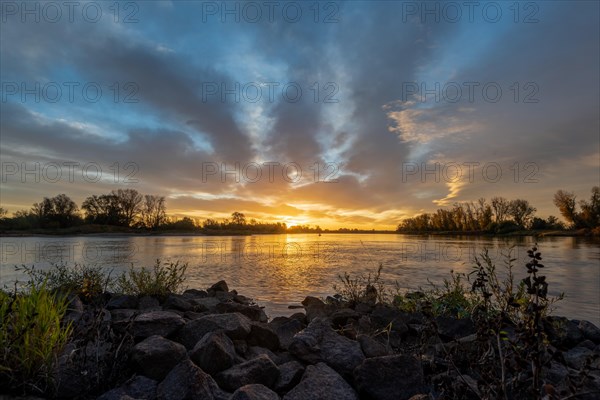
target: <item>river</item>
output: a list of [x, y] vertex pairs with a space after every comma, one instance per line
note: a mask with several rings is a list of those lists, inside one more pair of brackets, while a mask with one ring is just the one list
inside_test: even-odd
[[297, 310], [287, 309], [290, 304], [298, 304], [306, 295], [323, 296], [334, 294], [333, 285], [339, 283], [339, 275], [347, 271], [351, 275], [375, 273], [379, 264], [383, 265], [382, 278], [393, 287], [396, 281], [402, 290], [415, 290], [429, 285], [428, 280], [437, 284], [450, 277], [450, 271], [470, 273], [473, 263], [473, 257], [487, 248], [499, 271], [503, 271], [505, 255], [511, 249], [515, 262], [514, 273], [517, 278], [526, 277], [527, 250], [536, 240], [541, 252], [551, 296], [566, 293], [566, 298], [557, 305], [556, 314], [578, 319], [588, 319], [600, 327], [600, 240], [579, 237], [515, 238], [440, 236], [413, 236], [390, 234], [285, 234], [279, 235], [231, 236], [108, 236], [42, 237], [0, 237], [1, 255], [0, 284], [11, 287], [15, 280], [24, 277], [14, 269], [15, 265], [35, 265], [39, 268], [47, 268], [53, 263], [99, 265], [114, 270], [113, 274], [124, 271], [132, 265], [136, 268], [153, 265], [155, 259], [188, 262], [186, 286], [190, 288], [204, 288], [221, 279], [225, 279], [230, 287], [262, 304], [269, 316], [288, 315]]

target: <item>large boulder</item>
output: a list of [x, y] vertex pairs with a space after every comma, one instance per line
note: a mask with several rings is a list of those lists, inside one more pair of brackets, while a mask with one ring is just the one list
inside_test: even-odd
[[290, 390], [299, 383], [304, 373], [305, 369], [303, 365], [296, 361], [290, 361], [283, 364], [279, 365], [280, 375], [275, 385], [274, 390], [281, 394], [286, 392]]
[[220, 313], [229, 313], [238, 312], [244, 315], [253, 321], [267, 322], [268, 318], [263, 309], [256, 305], [249, 305], [241, 304], [232, 300], [227, 302], [221, 302], [216, 305], [216, 311]]
[[585, 339], [592, 341], [596, 344], [600, 344], [600, 328], [590, 322], [585, 320], [581, 320], [578, 325], [580, 331]]
[[229, 289], [227, 284], [226, 281], [222, 280], [214, 284], [207, 290], [209, 294], [217, 292], [229, 292]]
[[128, 381], [120, 387], [111, 390], [100, 396], [97, 400], [121, 400], [127, 396], [131, 398], [142, 400], [152, 400], [156, 398], [156, 394], [158, 382], [144, 376], [136, 376]]
[[259, 384], [249, 384], [251, 385], [246, 385], [236, 390], [230, 398], [230, 400], [278, 400], [280, 399], [278, 395], [270, 389], [263, 385]]
[[163, 309], [170, 309], [177, 310], [185, 312], [194, 310], [195, 306], [192, 300], [187, 297], [183, 295], [175, 294], [170, 294], [165, 301], [163, 305]]
[[224, 395], [212, 377], [203, 371], [188, 359], [182, 362], [175, 367], [171, 371], [159, 385], [157, 391], [157, 400], [204, 400], [223, 399]]
[[245, 339], [251, 331], [250, 319], [241, 314], [235, 312], [230, 314], [219, 314], [207, 315], [188, 322], [186, 326], [181, 329], [176, 338], [181, 343], [185, 345], [187, 349], [192, 349], [196, 344], [205, 334], [219, 330], [223, 331], [232, 339]]
[[277, 335], [279, 339], [280, 347], [283, 349], [288, 349], [293, 340], [295, 334], [303, 330], [306, 326], [303, 322], [298, 319], [281, 317], [283, 318], [276, 321], [272, 321], [269, 325], [273, 328]]
[[227, 390], [233, 391], [245, 385], [252, 384], [262, 384], [271, 388], [276, 383], [280, 373], [278, 368], [274, 362], [266, 355], [260, 355], [259, 357], [234, 366], [217, 374], [215, 378], [221, 387]]
[[389, 351], [385, 345], [374, 338], [370, 336], [362, 334], [357, 335], [357, 341], [358, 341], [364, 354], [366, 358], [379, 357], [389, 355]]
[[140, 374], [155, 380], [159, 381], [163, 380], [173, 367], [187, 357], [187, 352], [184, 346], [157, 335], [154, 335], [147, 338], [133, 347], [131, 355], [131, 360], [135, 371], [139, 372]]
[[170, 335], [185, 325], [184, 319], [179, 315], [175, 313], [167, 311], [151, 311], [151, 312], [140, 314], [133, 321], [133, 333], [136, 338], [146, 338], [155, 335], [157, 335], [165, 337]]
[[108, 302], [106, 306], [107, 310], [122, 309], [134, 309], [138, 307], [138, 301], [137, 297], [130, 295], [116, 295], [111, 298]]
[[236, 356], [234, 345], [230, 338], [222, 331], [207, 333], [201, 338], [190, 352], [190, 357], [192, 361], [206, 372], [212, 375], [216, 373], [229, 368], [235, 364]]
[[332, 329], [327, 320], [318, 318], [311, 322], [307, 328], [295, 335], [292, 342], [289, 347], [289, 351], [301, 360], [307, 363], [314, 364], [323, 361], [343, 376], [350, 376], [355, 367], [359, 365], [365, 358], [359, 343], [346, 337], [340, 335]]
[[269, 325], [265, 323], [252, 321], [251, 326], [251, 331], [247, 339], [248, 344], [252, 346], [259, 346], [267, 348], [275, 351], [280, 348], [280, 342], [279, 337], [273, 328]]
[[336, 372], [324, 363], [319, 363], [307, 367], [300, 383], [297, 385], [283, 397], [283, 400], [358, 400], [359, 398], [357, 394], [351, 386]]
[[411, 398], [411, 396], [425, 392], [424, 376], [421, 364], [417, 359], [412, 356], [406, 355], [392, 355], [390, 356], [378, 357], [366, 359], [362, 364], [355, 369], [354, 374], [356, 386], [362, 396], [374, 400], [406, 400]]
[[460, 319], [456, 318], [440, 316], [435, 319], [438, 331], [440, 337], [446, 340], [454, 340], [465, 337], [475, 333], [475, 327], [473, 321], [468, 318], [464, 318]]

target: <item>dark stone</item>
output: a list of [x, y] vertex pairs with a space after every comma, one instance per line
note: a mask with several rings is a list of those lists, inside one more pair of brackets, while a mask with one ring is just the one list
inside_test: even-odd
[[147, 338], [133, 347], [131, 355], [131, 359], [134, 370], [147, 377], [159, 381], [163, 380], [171, 369], [188, 356], [184, 346], [159, 336], [154, 335]]
[[266, 348], [258, 346], [249, 346], [244, 353], [246, 359], [249, 360], [253, 359], [261, 355], [267, 355], [275, 364], [279, 365], [280, 361], [278, 356], [270, 350]]
[[212, 285], [208, 290], [209, 294], [211, 291], [216, 292], [229, 292], [229, 289], [227, 283], [223, 280], [220, 281]]
[[265, 313], [263, 309], [258, 306], [254, 305], [244, 305], [239, 303], [233, 302], [224, 302], [216, 305], [217, 312], [222, 313], [229, 313], [238, 312], [246, 316], [253, 321], [267, 322], [268, 318]]
[[274, 387], [274, 390], [279, 393], [282, 394], [290, 390], [299, 383], [305, 370], [303, 365], [296, 361], [290, 361], [283, 364], [279, 365], [280, 375]]
[[138, 300], [135, 296], [129, 295], [116, 295], [111, 298], [106, 306], [107, 310], [122, 309], [134, 309], [138, 307]]
[[207, 315], [188, 322], [179, 332], [175, 339], [186, 346], [187, 349], [192, 349], [196, 344], [205, 334], [219, 330], [223, 330], [231, 339], [245, 339], [251, 331], [250, 320], [246, 317], [238, 313], [232, 313], [230, 314], [219, 314]]
[[449, 340], [453, 340], [468, 336], [475, 333], [475, 328], [474, 324], [472, 320], [468, 318], [459, 319], [450, 317], [437, 317], [435, 320], [438, 328], [438, 332], [440, 336], [444, 339]]
[[184, 313], [184, 318], [188, 319], [189, 320], [194, 320], [209, 314], [211, 313], [207, 312], [202, 312], [188, 311]]
[[388, 350], [384, 344], [367, 335], [361, 334], [357, 336], [357, 340], [360, 344], [362, 350], [365, 356], [365, 357], [369, 358], [385, 356], [389, 354]]
[[361, 315], [355, 311], [349, 308], [343, 308], [332, 313], [329, 318], [332, 322], [334, 326], [343, 326], [347, 324], [349, 319], [353, 319], [357, 320]]
[[343, 376], [349, 376], [352, 372], [365, 358], [359, 343], [346, 337], [340, 335], [332, 329], [327, 320], [321, 319], [316, 319], [311, 322], [307, 328], [295, 335], [288, 351], [303, 361], [313, 364], [323, 361]]
[[207, 291], [195, 289], [189, 289], [184, 291], [183, 295], [189, 298], [203, 298], [208, 297], [208, 295]]
[[260, 384], [249, 384], [251, 385], [246, 385], [236, 390], [230, 398], [230, 400], [280, 400], [279, 396], [274, 392], [265, 386]]
[[199, 298], [191, 299], [191, 301], [195, 306], [195, 310], [199, 312], [206, 312], [206, 311], [214, 313], [217, 312], [216, 306], [221, 303], [218, 298], [212, 297], [207, 297], [205, 298]]
[[111, 311], [112, 328], [119, 333], [124, 333], [129, 325], [133, 320], [137, 314], [138, 310], [126, 309], [118, 309]]
[[252, 346], [259, 346], [267, 348], [275, 351], [280, 348], [280, 342], [279, 337], [275, 331], [268, 324], [259, 322], [251, 322], [251, 331], [247, 339], [247, 343]]
[[178, 314], [168, 311], [152, 311], [136, 316], [133, 322], [133, 333], [136, 338], [145, 338], [154, 335], [159, 335], [165, 337], [175, 332], [185, 325], [184, 319]]
[[157, 395], [157, 400], [208, 400], [219, 399], [224, 397], [222, 392], [212, 377], [203, 371], [188, 359], [177, 365], [158, 386]]
[[408, 327], [406, 323], [406, 314], [397, 309], [385, 306], [376, 306], [373, 310], [370, 316], [370, 320], [376, 328], [381, 329], [388, 327], [391, 323], [391, 330], [400, 334], [403, 335], [408, 332]]
[[307, 296], [302, 302], [303, 305], [306, 311], [306, 317], [307, 321], [311, 321], [317, 318], [324, 318], [329, 316], [333, 310], [333, 307], [324, 303], [323, 301], [315, 297]]
[[160, 303], [158, 299], [154, 297], [150, 296], [144, 296], [139, 299], [138, 306], [139, 310], [161, 310]]
[[191, 311], [194, 309], [194, 305], [191, 302], [186, 296], [175, 294], [170, 294], [167, 298], [163, 305], [163, 309], [170, 309], [182, 311], [186, 312], [187, 311]]
[[360, 366], [355, 369], [354, 374], [355, 382], [360, 394], [366, 398], [377, 400], [408, 400], [411, 396], [425, 392], [424, 377], [422, 368], [418, 359], [408, 355], [392, 355], [390, 356], [378, 357], [366, 359]]
[[121, 400], [127, 396], [131, 398], [142, 400], [152, 400], [156, 398], [156, 394], [158, 382], [144, 376], [136, 376], [128, 381], [123, 385], [107, 392], [100, 396], [97, 400]]
[[280, 324], [278, 322], [277, 324], [271, 323], [270, 326], [274, 328], [279, 338], [280, 347], [284, 349], [288, 349], [293, 339], [295, 334], [301, 331], [306, 327], [303, 323], [296, 319], [286, 319], [288, 320]]
[[227, 390], [233, 391], [245, 385], [252, 384], [262, 384], [268, 387], [273, 387], [279, 377], [279, 369], [268, 356], [262, 355], [254, 359], [234, 366], [217, 374], [215, 378], [221, 387]]
[[197, 343], [191, 351], [190, 356], [191, 360], [204, 371], [212, 375], [229, 368], [235, 364], [236, 355], [234, 345], [230, 338], [223, 331], [218, 331], [205, 334]]
[[308, 365], [300, 383], [297, 385], [283, 397], [283, 400], [360, 400], [357, 394], [354, 390], [343, 378], [327, 365], [323, 363], [319, 363], [316, 365]]
[[372, 312], [373, 308], [373, 306], [369, 304], [360, 302], [361, 303], [357, 303], [354, 308], [356, 312], [363, 314], [369, 314]]
[[593, 351], [587, 348], [583, 347], [575, 347], [564, 353], [563, 354], [565, 361], [568, 366], [577, 370], [581, 369], [585, 363], [587, 358], [593, 354]]
[[588, 321], [583, 320], [579, 322], [578, 327], [584, 338], [593, 342], [600, 345], [600, 328]]
[[578, 344], [585, 338], [579, 328], [580, 322], [574, 322], [564, 317], [550, 316], [544, 319], [544, 326], [551, 344], [560, 349], [569, 349], [576, 346]]

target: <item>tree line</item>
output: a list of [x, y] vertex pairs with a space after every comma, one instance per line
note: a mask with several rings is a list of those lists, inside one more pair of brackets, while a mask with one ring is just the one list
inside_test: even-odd
[[424, 213], [412, 218], [405, 219], [397, 227], [397, 232], [474, 232], [505, 233], [524, 229], [535, 230], [548, 230], [579, 229], [583, 228], [592, 229], [600, 227], [600, 187], [593, 187], [590, 201], [582, 200], [579, 203], [580, 212], [577, 208], [576, 196], [572, 193], [560, 190], [554, 195], [554, 203], [568, 224], [561, 223], [556, 216], [550, 216], [545, 219], [535, 216], [537, 210], [527, 200], [521, 199], [509, 200], [500, 196], [492, 198], [489, 202], [482, 197], [475, 202], [455, 203], [451, 209], [439, 209], [433, 213]]
[[51, 229], [68, 228], [87, 224], [106, 225], [137, 228], [156, 229], [168, 222], [166, 214], [165, 197], [156, 195], [142, 194], [133, 189], [118, 189], [106, 194], [89, 196], [83, 202], [80, 209], [75, 202], [65, 194], [60, 194], [54, 197], [44, 197], [42, 201], [33, 204], [30, 210], [20, 210], [14, 213], [13, 218], [7, 218], [5, 209], [0, 209], [1, 226], [5, 229], [25, 230], [38, 228], [45, 229]]

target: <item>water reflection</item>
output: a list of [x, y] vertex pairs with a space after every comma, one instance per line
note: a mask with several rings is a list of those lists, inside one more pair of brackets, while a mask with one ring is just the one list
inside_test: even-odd
[[[264, 304], [270, 315], [290, 314], [287, 305], [300, 302], [306, 295], [323, 296], [331, 294], [333, 284], [338, 283], [338, 275], [343, 273], [358, 274], [374, 273], [380, 263], [384, 266], [382, 277], [389, 282], [397, 282], [402, 289], [414, 290], [428, 285], [428, 280], [439, 284], [450, 275], [448, 271], [469, 272], [473, 264], [473, 258], [485, 248], [489, 248], [489, 255], [500, 271], [509, 251], [515, 259], [516, 276], [525, 275], [523, 266], [526, 261], [526, 249], [535, 242], [531, 237], [509, 238], [478, 238], [466, 236], [415, 236], [372, 234], [357, 235], [327, 234], [320, 236], [313, 234], [295, 234], [291, 235], [271, 235], [211, 237], [170, 236], [150, 237], [82, 237], [60, 238], [31, 237], [25, 238], [0, 238], [1, 256], [0, 283], [9, 283], [18, 278], [13, 265], [34, 264], [40, 268], [48, 268], [52, 263], [61, 262], [106, 266], [118, 273], [132, 266], [152, 265], [156, 259], [187, 262], [189, 266], [187, 283], [189, 287], [205, 287], [220, 279], [226, 279], [230, 286]], [[559, 307], [558, 312], [571, 317], [587, 318], [600, 325], [600, 248], [598, 240], [564, 237], [538, 239], [545, 261], [551, 294], [566, 292], [567, 298]]]

